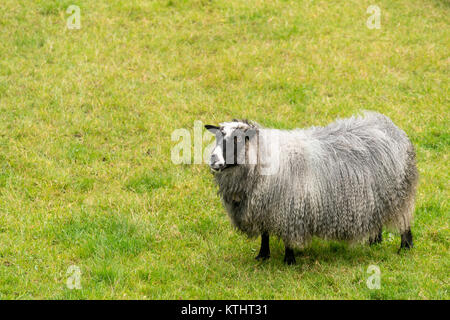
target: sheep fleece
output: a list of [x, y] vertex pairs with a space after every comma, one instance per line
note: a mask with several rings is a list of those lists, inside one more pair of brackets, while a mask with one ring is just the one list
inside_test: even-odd
[[[289, 246], [302, 248], [315, 236], [325, 239], [345, 240], [351, 242], [360, 241], [375, 236], [384, 226], [402, 233], [410, 227], [414, 205], [415, 192], [418, 178], [414, 148], [407, 135], [386, 116], [373, 112], [366, 112], [362, 115], [338, 120], [325, 127], [313, 127], [305, 129], [281, 130], [262, 128], [256, 125], [258, 136], [247, 143], [246, 149], [257, 148], [258, 160], [254, 165], [244, 164], [235, 166], [214, 175], [226, 210], [235, 226], [250, 237], [254, 237], [264, 232], [278, 236]], [[278, 169], [274, 174], [264, 175], [260, 173], [266, 152], [276, 152], [279, 156]], [[278, 139], [274, 148], [273, 139]]]

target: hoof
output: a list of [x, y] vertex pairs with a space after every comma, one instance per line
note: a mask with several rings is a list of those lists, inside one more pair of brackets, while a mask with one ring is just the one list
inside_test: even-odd
[[413, 248], [413, 237], [410, 228], [401, 235], [401, 244], [400, 248], [398, 252], [399, 252], [403, 249], [409, 249]]
[[284, 263], [288, 265], [295, 265], [296, 263], [295, 257], [293, 256], [289, 256], [284, 258]]
[[415, 247], [414, 246], [411, 242], [411, 244], [407, 243], [404, 244], [403, 243], [399, 249], [398, 249], [397, 253], [399, 254], [404, 250], [409, 250]]
[[414, 248], [414, 246], [412, 242], [410, 243], [406, 243], [400, 248], [402, 249], [406, 249], [408, 250]]
[[378, 235], [369, 239], [369, 245], [371, 246], [376, 245], [382, 243], [382, 235], [381, 231]]
[[258, 254], [255, 258], [256, 260], [260, 260], [262, 261], [266, 260], [270, 258], [270, 254]]

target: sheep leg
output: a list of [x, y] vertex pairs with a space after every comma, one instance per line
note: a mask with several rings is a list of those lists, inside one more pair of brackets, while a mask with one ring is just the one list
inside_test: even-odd
[[285, 252], [284, 263], [286, 263], [288, 265], [292, 265], [296, 263], [296, 262], [293, 249], [285, 245]]
[[261, 234], [261, 245], [259, 253], [257, 257], [255, 258], [258, 260], [265, 260], [269, 258], [270, 256], [269, 236], [270, 235], [266, 232], [265, 232]]
[[369, 245], [373, 245], [378, 244], [382, 242], [382, 230], [381, 228], [379, 232], [376, 236], [369, 239]]
[[402, 249], [408, 249], [413, 248], [413, 239], [412, 234], [410, 228], [408, 228], [401, 236], [401, 246], [399, 250], [399, 251]]

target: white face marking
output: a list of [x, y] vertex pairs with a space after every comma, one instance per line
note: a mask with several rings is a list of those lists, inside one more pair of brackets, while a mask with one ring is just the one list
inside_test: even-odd
[[213, 166], [213, 165], [216, 166], [225, 165], [225, 160], [223, 156], [222, 144], [219, 144], [217, 145], [216, 145], [212, 152], [210, 161], [210, 165]]

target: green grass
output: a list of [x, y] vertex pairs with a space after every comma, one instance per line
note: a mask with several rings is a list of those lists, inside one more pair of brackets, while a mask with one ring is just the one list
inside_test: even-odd
[[[449, 2], [444, 0], [360, 1], [136, 1], [111, 1], [1, 0], [0, 9], [0, 299], [186, 299], [195, 298], [306, 299], [449, 299], [449, 178], [450, 122], [449, 79]], [[387, 115], [409, 134], [417, 150], [420, 178], [413, 231], [416, 249], [397, 255], [400, 239], [384, 233], [385, 242], [375, 247], [316, 241], [297, 258], [297, 266], [283, 266], [283, 242], [272, 239], [272, 258], [263, 264], [254, 260], [260, 241], [248, 239], [231, 228], [206, 165], [174, 165], [171, 161], [171, 134], [177, 127], [192, 130], [195, 119], [211, 124], [237, 117], [253, 119], [266, 126], [289, 128], [324, 125], [339, 117], [346, 117], [362, 109], [376, 110]], [[66, 29], [67, 8], [71, 3], [81, 7], [81, 30]], [[366, 28], [367, 6], [374, 4], [381, 7], [381, 30]], [[369, 290], [366, 285], [368, 265], [379, 265], [381, 272], [381, 290]], [[68, 290], [66, 270], [73, 264], [81, 268], [81, 290]]]

